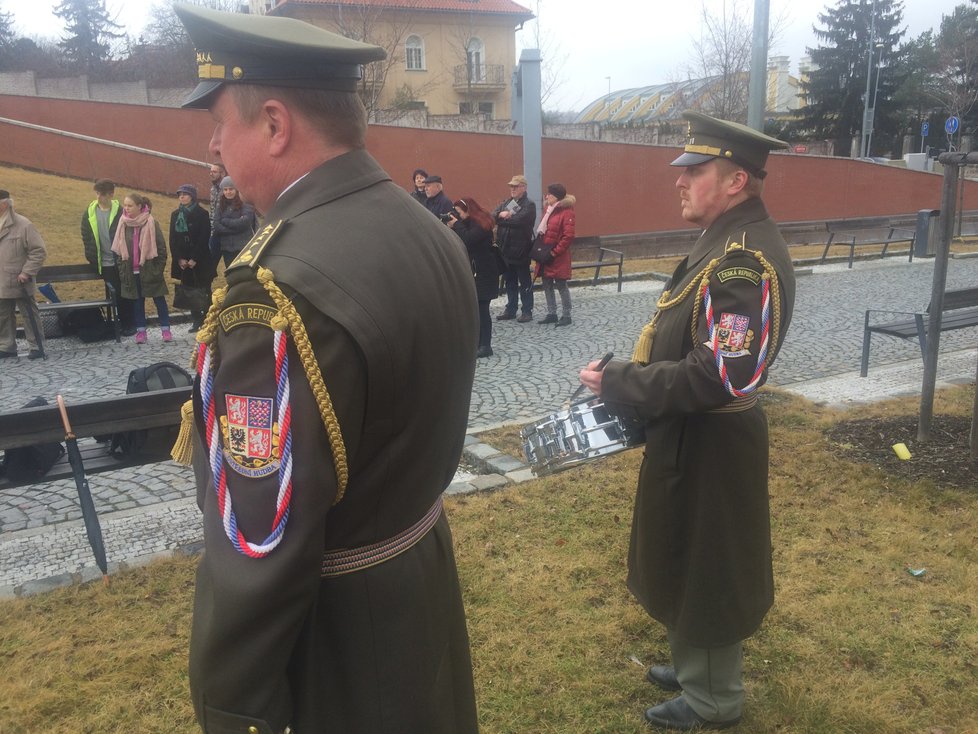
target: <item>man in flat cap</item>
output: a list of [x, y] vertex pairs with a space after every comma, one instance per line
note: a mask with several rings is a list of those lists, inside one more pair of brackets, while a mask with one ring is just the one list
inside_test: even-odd
[[442, 177], [438, 175], [431, 175], [426, 177], [424, 184], [424, 191], [426, 196], [425, 207], [437, 217], [441, 219], [447, 214], [453, 211], [453, 202], [444, 192], [444, 187]]
[[12, 198], [8, 190], [0, 190], [0, 358], [17, 358], [15, 307], [21, 314], [29, 347], [28, 359], [44, 358], [44, 338], [35, 296], [35, 279], [46, 257], [46, 247], [42, 238], [30, 220], [14, 211]]
[[[530, 271], [530, 252], [534, 236], [533, 228], [536, 221], [536, 204], [527, 195], [527, 179], [522, 175], [514, 175], [508, 184], [510, 196], [499, 204], [492, 214], [497, 226], [497, 240], [501, 256], [506, 266], [503, 275], [508, 302], [503, 312], [497, 315], [497, 320], [516, 320], [520, 323], [532, 322], [533, 298], [533, 282]], [[517, 311], [521, 301], [521, 314], [517, 318]]]
[[221, 13], [181, 4], [175, 8], [197, 49], [201, 82], [185, 106], [208, 109], [216, 123], [209, 151], [226, 166], [243, 198], [265, 213], [265, 225], [227, 269], [228, 288], [218, 292], [197, 338], [193, 458], [204, 525], [205, 551], [198, 570], [190, 653], [190, 686], [198, 720], [205, 732], [299, 732], [468, 734], [478, 731], [468, 639], [450, 532], [440, 496], [454, 476], [464, 440], [479, 332], [471, 267], [456, 236], [414, 203], [364, 149], [366, 114], [355, 90], [363, 64], [385, 57], [383, 49], [349, 40], [293, 19]]
[[766, 419], [756, 397], [784, 338], [791, 317], [795, 286], [791, 260], [785, 243], [760, 198], [768, 153], [786, 144], [741, 125], [718, 120], [698, 112], [686, 112], [690, 130], [684, 153], [671, 164], [684, 168], [677, 181], [683, 218], [704, 229], [689, 255], [677, 267], [658, 302], [655, 314], [640, 336], [631, 362], [613, 361], [599, 372], [595, 361], [581, 372], [581, 381], [599, 396], [613, 413], [644, 422], [647, 440], [634, 511], [628, 562], [628, 586], [647, 612], [665, 626], [674, 664], [653, 666], [646, 672], [650, 683], [682, 694], [644, 712], [649, 724], [670, 729], [725, 728], [739, 722], [743, 710], [742, 642], [758, 628], [774, 599], [768, 495], [768, 439]]

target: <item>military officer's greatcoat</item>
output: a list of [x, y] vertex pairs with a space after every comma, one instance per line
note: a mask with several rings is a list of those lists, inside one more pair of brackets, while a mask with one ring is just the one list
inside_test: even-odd
[[[354, 151], [324, 163], [286, 191], [267, 214], [257, 245], [247, 247], [228, 271], [229, 289], [216, 323], [212, 312], [200, 335], [217, 326], [211, 387], [199, 378], [194, 390], [195, 420], [199, 437], [216, 430], [223, 460], [214, 465], [198, 443], [194, 461], [207, 550], [199, 567], [191, 645], [190, 683], [198, 718], [207, 732], [280, 732], [289, 724], [297, 732], [468, 734], [477, 730], [471, 663], [450, 531], [439, 502], [460, 458], [469, 405], [478, 333], [475, 294], [468, 260], [459, 239], [395, 185], [365, 151]], [[284, 365], [274, 343], [277, 306], [258, 278], [265, 267], [301, 317], [342, 433], [350, 479], [340, 502], [331, 443], [294, 334], [289, 334]], [[435, 524], [404, 552], [368, 567], [324, 576], [324, 552], [383, 545], [428, 517]], [[244, 540], [261, 546], [279, 520], [283, 482], [291, 474], [291, 499], [281, 541], [263, 557], [249, 557]], [[230, 505], [220, 505], [224, 480]]]
[[[707, 309], [698, 290], [676, 303], [660, 308], [653, 336], [649, 363], [612, 362], [603, 370], [602, 399], [616, 413], [644, 421], [647, 440], [636, 499], [629, 554], [628, 586], [647, 611], [681, 639], [696, 647], [718, 647], [744, 639], [756, 630], [774, 600], [767, 484], [768, 442], [766, 417], [753, 396], [735, 398], [724, 384], [714, 351], [707, 345]], [[762, 298], [764, 267], [758, 257], [738, 249], [724, 255], [732, 243], [761, 252], [778, 278], [779, 294], [769, 311], [771, 329], [769, 350], [777, 351], [789, 324], [795, 291], [793, 269], [785, 243], [760, 199], [753, 198], [722, 214], [700, 237], [686, 261], [676, 270], [664, 301], [675, 300], [715, 258], [723, 258], [714, 266], [709, 282], [713, 318], [719, 331], [718, 349], [733, 388], [742, 389], [755, 377], [762, 340]], [[695, 342], [690, 330], [695, 308], [698, 324]]]

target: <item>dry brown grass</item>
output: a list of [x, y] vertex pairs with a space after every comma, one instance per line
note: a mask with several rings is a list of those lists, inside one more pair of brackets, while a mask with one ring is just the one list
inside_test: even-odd
[[[47, 264], [72, 264], [85, 262], [79, 231], [81, 215], [94, 196], [90, 182], [0, 165], [0, 178], [4, 187], [13, 193], [16, 209], [32, 220], [44, 239], [48, 248]], [[657, 258], [626, 258], [622, 271], [627, 274], [654, 272], [669, 276], [683, 257], [672, 256]], [[175, 198], [153, 193], [136, 191], [147, 196], [154, 202], [154, 212], [160, 222], [166, 237], [170, 212], [177, 207]], [[56, 290], [64, 300], [98, 297], [99, 284], [91, 283], [60, 284]], [[791, 245], [792, 258], [802, 260], [821, 257], [824, 245]], [[952, 252], [978, 252], [978, 237], [966, 237], [952, 242]], [[848, 248], [844, 246], [832, 246], [829, 257], [848, 257]], [[861, 246], [858, 252], [866, 254], [879, 254], [881, 247]], [[130, 191], [119, 189], [116, 194], [120, 200]], [[224, 284], [222, 273], [215, 283], [215, 288]], [[147, 308], [152, 311], [152, 300], [147, 300]]]
[[[654, 272], [670, 276], [682, 258], [675, 256], [658, 258], [634, 258], [626, 259], [623, 266], [623, 272], [627, 274]], [[790, 246], [790, 252], [794, 262], [806, 261], [821, 258], [825, 244], [800, 244]], [[951, 249], [952, 253], [967, 253], [978, 252], [978, 235], [952, 239]], [[832, 245], [828, 254], [828, 258], [847, 258], [849, 254], [849, 247]], [[879, 255], [882, 251], [882, 246], [862, 245], [857, 249], [857, 254], [870, 255]], [[887, 250], [895, 256], [908, 254], [905, 250]]]
[[[747, 713], [736, 731], [753, 733], [856, 734], [966, 733], [978, 731], [976, 696], [978, 549], [974, 527], [978, 492], [941, 490], [931, 483], [895, 480], [870, 466], [852, 462], [823, 436], [827, 427], [838, 420], [916, 411], [916, 400], [906, 399], [838, 414], [778, 391], [765, 391], [772, 438], [771, 494], [777, 600], [761, 631], [746, 643]], [[663, 630], [640, 610], [624, 588], [625, 558], [640, 450], [631, 450], [569, 471], [502, 490], [448, 500], [469, 621], [482, 730], [486, 734], [593, 732], [631, 734], [647, 731], [640, 717], [644, 707], [667, 697], [644, 682], [643, 665], [668, 659]], [[118, 575], [107, 590], [96, 584], [0, 603], [0, 732], [193, 732], [185, 670], [193, 563], [185, 558]], [[940, 392], [935, 411], [968, 415], [973, 399], [973, 387]], [[514, 447], [516, 426], [482, 437], [500, 447]], [[928, 569], [920, 578], [906, 573], [907, 566]]]
[[[978, 587], [977, 492], [942, 490], [930, 482], [897, 481], [869, 465], [852, 462], [823, 436], [826, 427], [843, 416], [775, 391], [766, 392], [772, 431], [771, 496], [778, 600], [761, 630], [746, 645], [747, 714], [736, 731], [766, 734], [978, 733], [978, 636], [974, 592]], [[640, 733], [642, 708], [666, 697], [644, 682], [642, 665], [668, 659], [663, 629], [646, 617], [624, 589], [625, 557], [640, 450], [633, 450], [566, 472], [496, 492], [448, 500], [469, 620], [482, 729], [485, 734]], [[109, 589], [93, 584], [0, 603], [0, 734], [15, 732], [197, 732], [187, 694], [186, 663], [194, 560], [179, 559], [116, 575]], [[49, 246], [49, 263], [81, 263], [80, 216], [93, 195], [89, 183], [0, 167], [18, 209], [36, 223]], [[974, 388], [938, 392], [935, 413], [970, 415]], [[910, 398], [851, 410], [844, 419], [915, 413], [918, 401]], [[515, 455], [519, 453], [518, 427], [486, 433], [483, 440]], [[625, 261], [629, 272], [671, 272], [680, 258]], [[820, 256], [821, 246], [793, 246], [795, 258]], [[168, 215], [173, 203], [155, 196], [156, 212]], [[928, 568], [922, 577], [908, 575], [906, 567]], [[953, 246], [975, 250], [978, 240]]]

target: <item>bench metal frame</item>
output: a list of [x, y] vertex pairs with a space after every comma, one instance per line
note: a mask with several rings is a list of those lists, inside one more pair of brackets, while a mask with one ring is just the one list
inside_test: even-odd
[[[118, 309], [118, 294], [109, 282], [104, 281], [105, 297], [100, 300], [72, 301], [64, 301], [56, 303], [38, 303], [38, 309], [40, 313], [64, 311], [97, 307], [105, 310], [109, 319], [112, 323], [116, 342], [121, 342], [121, 330]], [[102, 280], [102, 276], [90, 264], [80, 264], [76, 265], [54, 265], [42, 267], [35, 279], [36, 284]]]
[[[930, 304], [925, 312], [910, 312], [875, 310], [867, 310], [865, 314], [860, 376], [866, 377], [868, 372], [870, 344], [872, 334], [877, 333], [903, 339], [917, 338], [923, 358], [925, 354], [927, 341], [927, 321], [931, 308]], [[968, 288], [945, 291], [939, 331], [947, 331], [978, 326], [978, 288]], [[910, 318], [874, 324], [869, 323], [872, 314], [888, 314], [909, 316]]]
[[[850, 250], [847, 268], [851, 269], [853, 265], [855, 248], [860, 245], [883, 245], [880, 257], [885, 257], [889, 244], [897, 242], [909, 242], [909, 261], [913, 261], [913, 251], [917, 232], [913, 229], [892, 226], [888, 218], [861, 218], [844, 220], [830, 220], [825, 223], [828, 239], [821, 257], [821, 262], [825, 263], [830, 247], [834, 244], [847, 244]], [[877, 229], [889, 229], [886, 239], [871, 237], [861, 240], [860, 236]]]
[[[602, 267], [617, 266], [617, 291], [621, 292], [622, 288], [623, 274], [623, 265], [624, 257], [623, 252], [603, 247], [598, 247], [599, 253], [597, 261], [585, 262], [572, 262], [571, 269], [594, 268], [595, 272], [591, 285], [597, 285]], [[610, 256], [606, 259], [606, 254]]]

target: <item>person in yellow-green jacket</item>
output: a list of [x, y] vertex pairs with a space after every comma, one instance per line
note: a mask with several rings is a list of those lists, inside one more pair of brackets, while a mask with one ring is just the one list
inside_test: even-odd
[[122, 334], [128, 336], [135, 334], [133, 303], [130, 299], [122, 298], [119, 274], [115, 254], [110, 250], [122, 211], [119, 201], [114, 198], [115, 186], [113, 181], [103, 178], [95, 181], [94, 188], [97, 198], [93, 200], [82, 215], [80, 229], [86, 260], [96, 268], [107, 284], [115, 290]]

